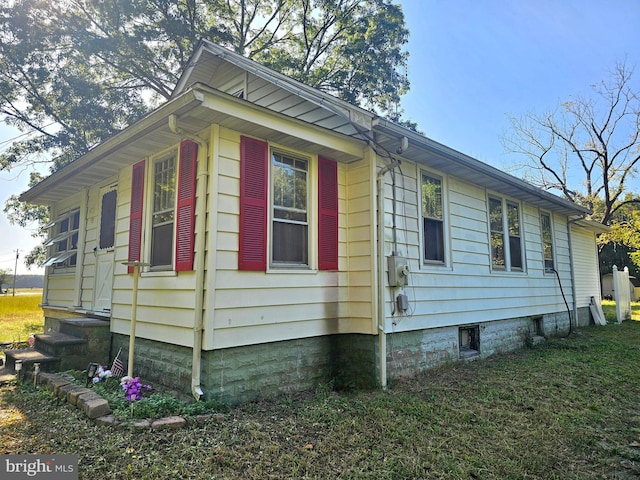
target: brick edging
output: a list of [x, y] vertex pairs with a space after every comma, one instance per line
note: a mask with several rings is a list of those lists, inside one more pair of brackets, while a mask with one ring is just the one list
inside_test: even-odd
[[[74, 406], [83, 413], [97, 425], [104, 425], [116, 427], [123, 427], [161, 429], [178, 429], [186, 426], [186, 420], [179, 416], [171, 416], [155, 420], [143, 419], [134, 419], [130, 421], [120, 421], [112, 414], [108, 401], [92, 390], [81, 386], [58, 374], [46, 373], [38, 373], [36, 383], [44, 387], [59, 398]], [[28, 372], [27, 377], [33, 379], [33, 372]]]

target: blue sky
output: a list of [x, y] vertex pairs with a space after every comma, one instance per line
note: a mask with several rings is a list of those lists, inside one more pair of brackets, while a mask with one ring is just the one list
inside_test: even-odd
[[[627, 65], [637, 67], [633, 83], [640, 89], [640, 0], [406, 0], [402, 4], [410, 34], [408, 72], [412, 90], [402, 99], [406, 117], [418, 123], [420, 129], [430, 138], [500, 168], [507, 168], [517, 159], [503, 152], [501, 138], [510, 127], [506, 114], [517, 116], [530, 112], [543, 113], [573, 95], [590, 95], [592, 84], [607, 78], [616, 61], [626, 61]], [[10, 226], [0, 211], [0, 268], [13, 270], [16, 248], [25, 253], [35, 245], [28, 231]], [[29, 172], [0, 173], [0, 202], [2, 206], [9, 195], [25, 191]], [[0, 126], [0, 150], [4, 140], [15, 136], [15, 132]], [[640, 192], [640, 181], [631, 185], [635, 192]], [[28, 273], [20, 262], [17, 272]]]

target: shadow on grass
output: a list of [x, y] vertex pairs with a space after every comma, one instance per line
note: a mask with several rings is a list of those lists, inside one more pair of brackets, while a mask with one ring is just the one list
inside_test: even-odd
[[97, 426], [53, 396], [26, 384], [0, 388], [0, 453], [66, 453], [79, 455], [81, 478], [147, 478], [151, 479], [204, 478], [361, 478], [392, 479], [407, 478], [560, 479], [637, 478], [640, 474], [640, 412], [637, 405], [640, 398], [640, 322], [579, 329], [567, 339], [551, 339], [531, 348], [478, 361], [456, 363], [425, 372], [415, 377], [398, 380], [386, 391], [339, 393], [320, 388], [313, 392], [243, 405], [202, 424], [190, 419], [187, 428], [179, 431], [123, 430]]

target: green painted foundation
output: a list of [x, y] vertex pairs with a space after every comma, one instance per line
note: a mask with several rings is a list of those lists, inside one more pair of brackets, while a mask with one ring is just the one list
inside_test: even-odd
[[[376, 387], [376, 347], [377, 337], [353, 334], [310, 338], [202, 352], [201, 377], [201, 387], [206, 397], [233, 404], [280, 396], [313, 389], [323, 386], [340, 389], [363, 389]], [[192, 349], [139, 338], [135, 342], [134, 363], [134, 373], [153, 383], [186, 393], [191, 391]], [[127, 363], [129, 339], [126, 335], [113, 334], [112, 357], [122, 348], [121, 359]]]
[[[353, 389], [370, 389], [379, 387], [378, 336], [353, 333], [285, 341], [202, 352], [200, 385], [206, 397], [231, 404], [278, 397], [318, 388]], [[460, 326], [453, 326], [387, 334], [387, 377], [390, 382], [397, 378], [411, 376], [430, 368], [464, 359], [482, 358], [528, 346], [532, 340], [541, 341], [548, 336], [565, 335], [568, 331], [568, 316], [565, 311], [533, 318], [517, 318], [478, 324], [479, 346], [478, 354], [471, 357], [461, 355], [459, 342]], [[135, 346], [135, 358], [134, 373], [148, 381], [188, 394], [191, 390], [192, 352], [190, 348], [137, 338]], [[126, 335], [113, 334], [111, 359], [121, 347], [121, 358], [127, 362], [129, 339]]]

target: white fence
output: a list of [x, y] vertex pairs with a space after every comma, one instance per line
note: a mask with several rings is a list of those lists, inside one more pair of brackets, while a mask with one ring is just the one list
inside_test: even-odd
[[629, 271], [627, 266], [621, 272], [614, 264], [613, 269], [614, 299], [616, 304], [617, 323], [620, 323], [625, 320], [629, 320], [631, 316], [631, 294], [629, 286]]

